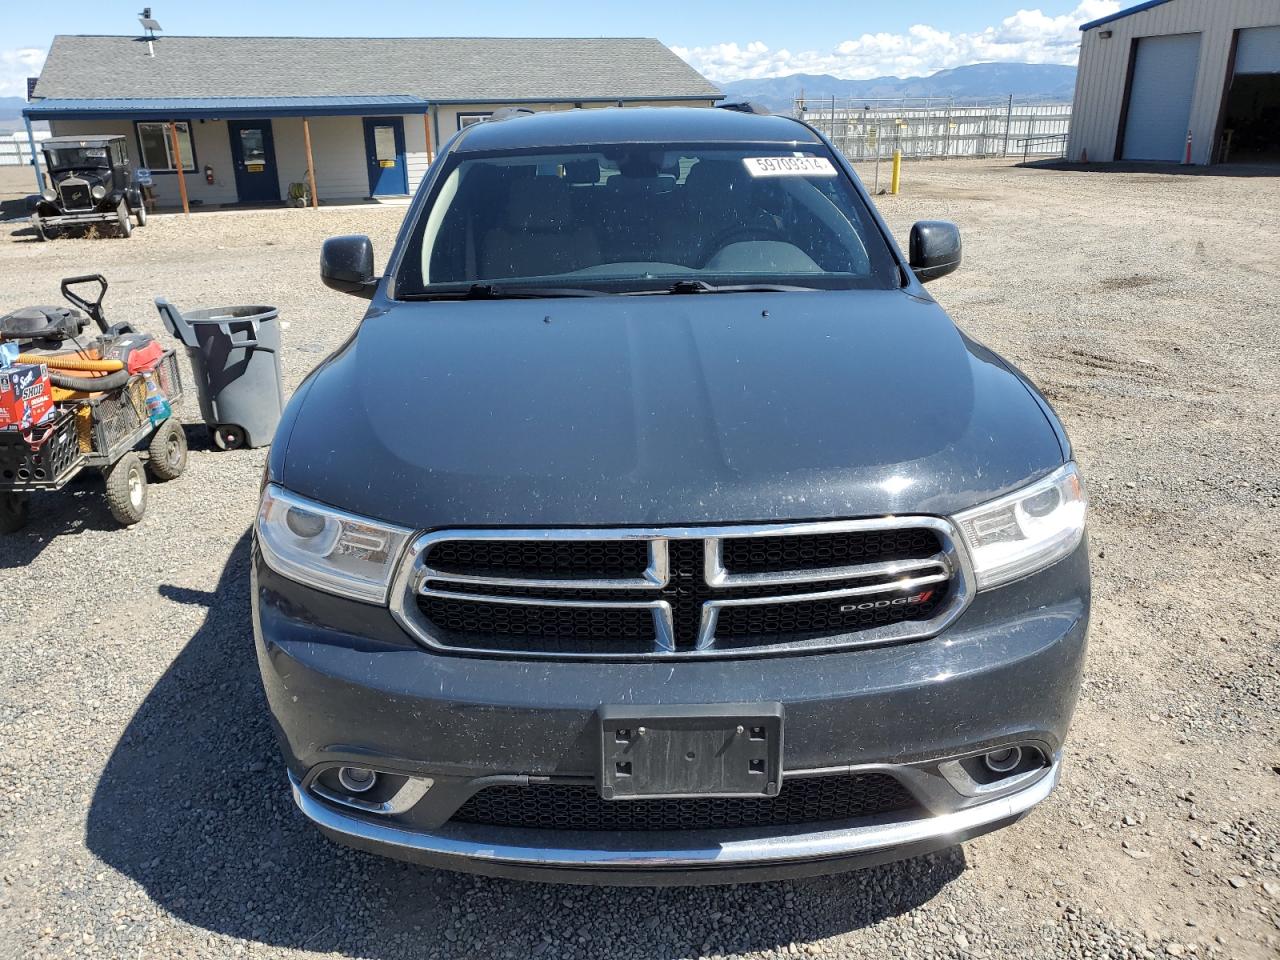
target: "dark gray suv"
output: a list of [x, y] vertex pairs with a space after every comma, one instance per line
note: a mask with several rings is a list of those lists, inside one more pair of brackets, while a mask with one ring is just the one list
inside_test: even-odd
[[1023, 374], [960, 331], [921, 285], [959, 265], [960, 236], [950, 223], [917, 223], [904, 258], [847, 162], [813, 129], [795, 120], [720, 109], [603, 109], [522, 116], [470, 126], [445, 147], [425, 178], [381, 277], [366, 237], [328, 240], [320, 261], [326, 284], [372, 300], [361, 326], [295, 393], [274, 441], [255, 535], [253, 616], [261, 669], [298, 807], [330, 837], [358, 847], [448, 868], [519, 877], [619, 883], [710, 883], [830, 872], [939, 849], [1013, 822], [1052, 792], [1085, 656], [1090, 590], [1083, 485], [1059, 419]]

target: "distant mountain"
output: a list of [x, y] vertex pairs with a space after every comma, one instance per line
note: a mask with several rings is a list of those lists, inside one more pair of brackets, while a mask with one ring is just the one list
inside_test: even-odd
[[[27, 101], [21, 97], [0, 97], [0, 134], [26, 129], [22, 117], [22, 109], [27, 105]], [[34, 122], [33, 127], [37, 130], [48, 130], [47, 121]]]
[[927, 77], [884, 77], [865, 80], [847, 80], [828, 75], [796, 74], [783, 77], [731, 81], [719, 84], [730, 99], [751, 99], [778, 113], [791, 113], [795, 98], [802, 93], [810, 102], [833, 96], [840, 98], [952, 97], [958, 100], [983, 100], [1011, 95], [1020, 98], [1038, 98], [1070, 101], [1074, 94], [1076, 67], [1060, 65], [1018, 63], [981, 63], [939, 71]]

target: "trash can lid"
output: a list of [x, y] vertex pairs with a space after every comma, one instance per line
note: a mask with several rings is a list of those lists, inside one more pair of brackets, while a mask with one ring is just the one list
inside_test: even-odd
[[278, 308], [266, 305], [240, 305], [184, 311], [182, 315], [187, 321], [194, 323], [217, 323], [240, 320], [266, 320], [275, 319], [278, 315]]

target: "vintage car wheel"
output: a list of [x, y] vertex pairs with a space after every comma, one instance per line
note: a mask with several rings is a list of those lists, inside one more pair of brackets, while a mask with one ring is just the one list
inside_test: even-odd
[[34, 216], [31, 221], [33, 229], [38, 240], [42, 242], [48, 241], [50, 237], [49, 233], [42, 220]]
[[118, 229], [121, 237], [126, 238], [130, 237], [132, 232], [132, 223], [130, 219], [127, 203], [122, 199], [117, 208], [117, 217]]
[[135, 208], [134, 212], [137, 222], [137, 226], [141, 227], [146, 225], [148, 215], [145, 205], [145, 201], [143, 201]]

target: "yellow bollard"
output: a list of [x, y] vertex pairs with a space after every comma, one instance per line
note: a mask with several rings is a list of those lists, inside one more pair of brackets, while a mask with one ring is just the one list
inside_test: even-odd
[[895, 150], [893, 154], [890, 194], [895, 196], [899, 194], [902, 156], [901, 150]]

